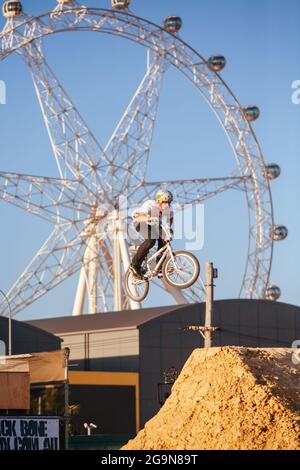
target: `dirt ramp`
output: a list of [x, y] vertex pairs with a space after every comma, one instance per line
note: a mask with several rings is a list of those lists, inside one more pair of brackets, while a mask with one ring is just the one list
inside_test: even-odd
[[292, 363], [292, 349], [258, 349], [234, 347], [223, 347], [208, 349], [197, 349], [193, 351], [172, 389], [172, 393], [156, 416], [147, 422], [144, 429], [140, 431], [134, 440], [129, 441], [123, 449], [129, 450], [192, 449], [196, 450], [207, 449], [289, 449], [300, 450], [300, 367]]

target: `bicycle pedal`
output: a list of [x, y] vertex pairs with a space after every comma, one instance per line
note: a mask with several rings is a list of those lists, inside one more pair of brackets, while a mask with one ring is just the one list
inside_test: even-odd
[[132, 266], [130, 266], [129, 269], [130, 271], [136, 279], [140, 280], [143, 279], [143, 274], [136, 268]]

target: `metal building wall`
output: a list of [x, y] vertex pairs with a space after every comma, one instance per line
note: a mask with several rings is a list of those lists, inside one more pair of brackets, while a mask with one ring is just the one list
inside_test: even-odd
[[110, 371], [113, 372], [123, 371], [130, 372], [137, 372], [139, 369], [139, 332], [136, 328], [119, 330], [72, 333], [64, 333], [59, 335], [64, 341], [64, 347], [70, 347], [70, 361], [74, 366], [72, 370]]

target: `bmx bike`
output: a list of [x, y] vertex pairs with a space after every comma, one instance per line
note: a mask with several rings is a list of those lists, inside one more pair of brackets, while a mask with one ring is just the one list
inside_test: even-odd
[[142, 275], [140, 279], [128, 268], [125, 274], [125, 287], [128, 297], [133, 300], [139, 302], [145, 299], [149, 291], [149, 284], [150, 280], [160, 275], [165, 282], [170, 286], [180, 289], [184, 289], [193, 285], [198, 279], [200, 272], [200, 265], [198, 260], [192, 253], [185, 251], [173, 251], [171, 244], [172, 238], [169, 229], [163, 224], [160, 225], [165, 243], [163, 247], [154, 254], [146, 259], [142, 266]]

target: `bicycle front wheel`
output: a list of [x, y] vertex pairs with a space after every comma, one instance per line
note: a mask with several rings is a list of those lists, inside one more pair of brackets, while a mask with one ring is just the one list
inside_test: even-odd
[[125, 286], [126, 292], [129, 298], [134, 301], [139, 302], [145, 299], [148, 293], [149, 289], [149, 281], [146, 279], [138, 279], [129, 269], [126, 271], [125, 278]]
[[164, 279], [170, 286], [175, 287], [180, 289], [184, 289], [189, 287], [195, 283], [199, 276], [200, 272], [200, 265], [198, 260], [195, 256], [188, 252], [182, 251], [178, 251], [173, 253], [173, 258], [169, 257], [164, 263], [162, 270]]

